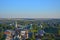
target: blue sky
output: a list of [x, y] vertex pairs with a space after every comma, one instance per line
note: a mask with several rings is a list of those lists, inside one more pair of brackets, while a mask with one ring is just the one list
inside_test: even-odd
[[60, 18], [60, 0], [0, 0], [0, 18]]

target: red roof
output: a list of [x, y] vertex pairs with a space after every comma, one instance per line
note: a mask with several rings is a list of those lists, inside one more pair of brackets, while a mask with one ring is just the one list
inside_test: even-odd
[[10, 34], [10, 32], [4, 32], [4, 34]]

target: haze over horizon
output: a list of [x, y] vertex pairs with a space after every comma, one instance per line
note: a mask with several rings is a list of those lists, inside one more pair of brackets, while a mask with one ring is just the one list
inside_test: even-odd
[[0, 18], [60, 18], [60, 0], [0, 0]]

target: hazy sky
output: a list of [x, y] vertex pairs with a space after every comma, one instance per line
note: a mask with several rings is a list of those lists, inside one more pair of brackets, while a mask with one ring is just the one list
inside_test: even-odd
[[60, 0], [0, 0], [0, 18], [60, 18]]

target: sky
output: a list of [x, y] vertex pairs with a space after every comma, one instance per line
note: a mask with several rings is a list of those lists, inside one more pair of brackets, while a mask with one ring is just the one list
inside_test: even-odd
[[0, 0], [0, 18], [60, 18], [60, 0]]

